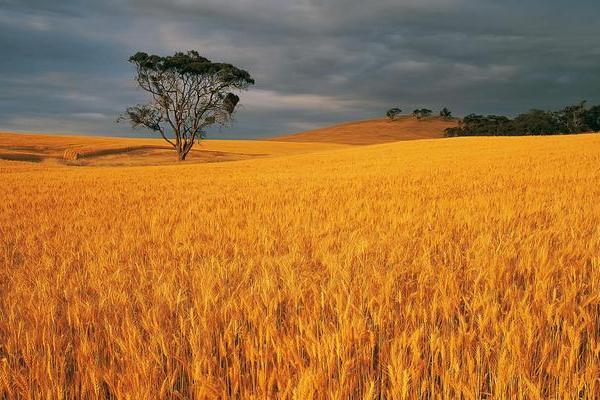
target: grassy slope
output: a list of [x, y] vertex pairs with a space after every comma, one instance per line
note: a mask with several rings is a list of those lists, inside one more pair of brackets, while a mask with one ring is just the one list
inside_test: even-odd
[[445, 120], [435, 117], [418, 120], [412, 117], [403, 117], [392, 122], [386, 119], [379, 119], [351, 122], [318, 129], [294, 134], [275, 137], [270, 139], [277, 141], [308, 142], [324, 142], [348, 144], [373, 144], [408, 140], [442, 138], [445, 128], [457, 126], [457, 119]]
[[5, 162], [0, 170], [0, 338], [0, 397], [14, 398], [35, 396], [89, 398], [318, 398], [371, 399], [381, 394], [387, 398], [598, 398], [600, 394], [600, 296], [600, 135], [505, 138], [467, 138], [405, 142], [222, 163], [135, 168], [71, 168], [59, 165], [34, 170], [31, 163]]
[[[445, 128], [456, 125], [456, 120], [444, 120], [437, 118], [429, 118], [420, 121], [410, 117], [404, 117], [396, 121], [378, 120], [358, 121], [291, 135], [278, 136], [267, 141], [239, 140], [207, 140], [197, 145], [188, 157], [188, 163], [230, 161], [266, 156], [293, 154], [330, 150], [352, 144], [372, 144], [415, 139], [441, 138]], [[30, 134], [17, 134], [6, 132], [0, 132], [0, 160], [6, 160], [32, 162], [49, 162], [76, 165], [120, 166], [135, 165], [158, 165], [174, 163], [174, 156], [171, 150], [162, 140], [153, 138], [149, 139], [82, 136], [69, 136]]]

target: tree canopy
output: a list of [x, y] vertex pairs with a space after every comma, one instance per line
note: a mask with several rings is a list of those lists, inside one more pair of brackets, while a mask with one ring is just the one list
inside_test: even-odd
[[189, 51], [185, 53], [179, 52], [172, 56], [161, 56], [138, 52], [129, 59], [136, 69], [135, 79], [140, 88], [149, 93], [152, 99], [147, 103], [129, 107], [119, 120], [129, 120], [134, 128], [141, 126], [158, 133], [176, 150], [179, 160], [184, 160], [196, 141], [205, 138], [205, 129], [212, 124], [225, 125], [232, 121], [232, 117], [240, 99], [235, 92], [245, 90], [256, 82], [249, 73], [230, 64], [213, 62], [199, 55], [198, 51]]
[[423, 108], [419, 109], [415, 109], [412, 114], [415, 118], [420, 119], [431, 116], [433, 112], [432, 110], [426, 108]]
[[445, 107], [439, 112], [440, 117], [447, 119], [452, 117], [452, 112], [446, 107]]
[[390, 119], [390, 120], [394, 120], [398, 118], [402, 112], [403, 111], [399, 108], [395, 107], [390, 109], [386, 112], [386, 117]]
[[457, 127], [446, 129], [445, 135], [449, 137], [456, 136], [510, 136], [533, 135], [545, 135], [568, 134], [588, 132], [596, 132], [600, 130], [600, 106], [587, 107], [585, 101], [574, 105], [565, 107], [557, 111], [547, 111], [536, 109], [520, 114], [515, 119], [504, 116], [471, 114], [465, 117]]

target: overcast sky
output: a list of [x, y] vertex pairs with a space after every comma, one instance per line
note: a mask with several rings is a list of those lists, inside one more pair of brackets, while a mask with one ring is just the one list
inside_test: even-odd
[[234, 127], [211, 132], [211, 137], [255, 137], [298, 131], [342, 121], [379, 117], [393, 105], [409, 111], [420, 106], [436, 109], [446, 105], [460, 116], [471, 112], [513, 114], [533, 108], [556, 108], [585, 99], [600, 104], [600, 0], [165, 0], [0, 0], [0, 129], [47, 132], [131, 135], [131, 127], [114, 121], [127, 106], [145, 101], [145, 93], [135, 88], [128, 57], [138, 51], [167, 55], [177, 51], [195, 49], [210, 60], [232, 63], [249, 71], [258, 83], [241, 97], [243, 106], [238, 110]]

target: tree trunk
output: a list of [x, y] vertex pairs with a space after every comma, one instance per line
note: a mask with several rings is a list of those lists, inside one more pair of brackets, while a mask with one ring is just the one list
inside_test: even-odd
[[192, 140], [187, 140], [181, 144], [179, 148], [178, 149], [178, 161], [184, 161], [191, 150], [193, 146], [194, 142], [193, 138]]

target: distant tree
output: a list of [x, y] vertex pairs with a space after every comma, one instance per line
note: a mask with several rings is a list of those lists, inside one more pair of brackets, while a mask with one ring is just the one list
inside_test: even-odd
[[600, 105], [596, 105], [587, 110], [585, 116], [585, 124], [591, 131], [596, 132], [600, 132]]
[[512, 121], [508, 118], [503, 116], [491, 115], [486, 116], [474, 114], [470, 114], [463, 118], [458, 127], [445, 129], [445, 135], [449, 137], [458, 136], [487, 136], [512, 135], [514, 131]]
[[420, 119], [431, 116], [433, 112], [432, 110], [424, 108], [420, 108], [422, 109], [417, 109], [413, 111], [412, 115], [418, 119]]
[[452, 117], [452, 112], [446, 107], [444, 107], [440, 112], [439, 116], [445, 119], [448, 119]]
[[594, 106], [588, 109], [585, 101], [575, 105], [566, 107], [561, 110], [553, 112], [534, 109], [519, 115], [513, 119], [503, 116], [490, 115], [486, 116], [471, 114], [463, 118], [458, 127], [449, 128], [445, 130], [445, 135], [449, 137], [460, 136], [505, 136], [570, 134], [594, 131], [600, 131], [600, 105]]
[[138, 52], [128, 60], [136, 67], [136, 81], [140, 87], [151, 95], [150, 103], [129, 107], [119, 119], [131, 121], [133, 127], [142, 126], [160, 134], [176, 151], [178, 160], [184, 160], [197, 140], [203, 139], [205, 135], [205, 128], [214, 124], [225, 125], [232, 120], [232, 116], [239, 101], [239, 97], [234, 92], [246, 89], [255, 82], [248, 72], [229, 64], [215, 63], [201, 56], [196, 50], [165, 57]]
[[527, 113], [521, 114], [514, 119], [514, 131], [524, 135], [549, 135], [556, 134], [561, 132], [560, 123], [558, 122], [554, 113], [536, 109], [533, 109]]
[[445, 137], [451, 137], [466, 136], [464, 131], [462, 127], [458, 126], [459, 127], [450, 127], [445, 129], [444, 134]]
[[386, 113], [386, 117], [390, 119], [390, 120], [394, 120], [398, 118], [400, 115], [402, 111], [401, 109], [397, 108], [390, 108]]
[[561, 129], [564, 133], [580, 133], [588, 130], [586, 123], [586, 101], [583, 101], [576, 105], [566, 107], [555, 114], [557, 119], [562, 126]]

